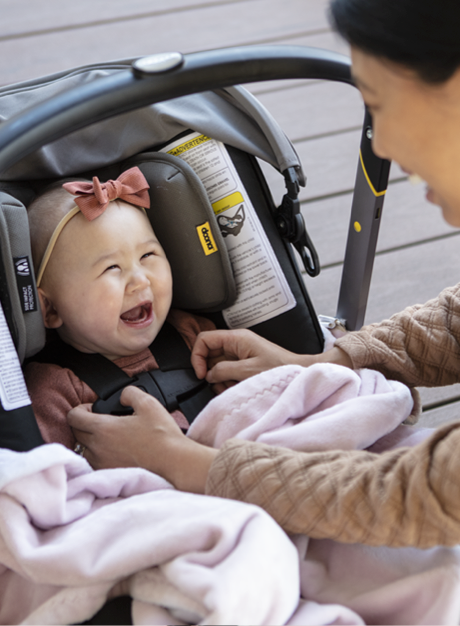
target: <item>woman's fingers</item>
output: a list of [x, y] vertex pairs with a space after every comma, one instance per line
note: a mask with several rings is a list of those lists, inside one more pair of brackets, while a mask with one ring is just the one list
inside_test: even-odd
[[78, 442], [86, 447], [85, 457], [94, 468], [138, 466], [150, 469], [155, 457], [162, 453], [162, 447], [166, 439], [171, 440], [183, 437], [182, 431], [168, 412], [157, 400], [138, 388], [133, 386], [124, 388], [120, 401], [126, 406], [130, 406], [135, 410], [132, 415], [117, 416], [91, 413], [87, 406], [81, 405], [71, 410], [68, 415], [68, 420]]
[[244, 380], [252, 375], [251, 371], [252, 371], [251, 363], [247, 360], [243, 361], [229, 361], [225, 360], [217, 363], [210, 368], [206, 375], [206, 379], [210, 384], [238, 382]]
[[[194, 346], [191, 359], [192, 365], [198, 378], [204, 378], [209, 370], [218, 364], [224, 362], [239, 362], [250, 357], [258, 351], [258, 343], [263, 340], [252, 332], [247, 330], [217, 330], [202, 332], [198, 337]], [[241, 378], [235, 378], [227, 380], [241, 380]]]
[[153, 410], [158, 406], [158, 401], [144, 391], [134, 386], [129, 386], [124, 388], [120, 397], [121, 405], [133, 407], [134, 413], [139, 415]]
[[223, 358], [225, 350], [224, 347], [229, 340], [227, 336], [229, 331], [206, 331], [199, 334], [192, 351], [191, 362], [196, 374], [199, 379], [204, 379], [209, 368], [209, 361]]

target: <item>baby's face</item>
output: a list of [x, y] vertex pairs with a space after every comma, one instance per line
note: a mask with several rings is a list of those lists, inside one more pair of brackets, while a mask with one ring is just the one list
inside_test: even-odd
[[83, 352], [97, 352], [112, 360], [137, 353], [149, 346], [163, 325], [170, 308], [172, 296], [172, 278], [169, 264], [145, 214], [141, 210], [119, 201], [112, 202], [102, 215], [90, 222], [80, 213], [70, 220], [61, 233], [44, 274], [41, 291], [46, 327], [57, 328], [63, 340]]

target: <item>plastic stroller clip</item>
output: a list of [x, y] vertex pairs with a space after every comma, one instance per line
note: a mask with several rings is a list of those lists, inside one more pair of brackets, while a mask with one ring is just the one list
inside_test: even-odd
[[306, 230], [305, 222], [300, 210], [300, 203], [298, 198], [299, 188], [298, 178], [295, 169], [292, 167], [285, 170], [283, 173], [285, 180], [287, 191], [282, 200], [281, 206], [277, 208], [274, 216], [276, 225], [282, 237], [288, 240], [296, 249], [301, 257], [305, 269], [308, 274], [313, 277], [317, 276], [320, 271], [320, 267], [318, 255], [314, 246]]

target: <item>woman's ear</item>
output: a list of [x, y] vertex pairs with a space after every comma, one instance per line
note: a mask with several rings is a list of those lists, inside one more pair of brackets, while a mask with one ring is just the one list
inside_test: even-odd
[[45, 327], [51, 329], [55, 329], [60, 327], [63, 322], [53, 304], [51, 300], [45, 293], [40, 286], [38, 289], [38, 294], [40, 305]]

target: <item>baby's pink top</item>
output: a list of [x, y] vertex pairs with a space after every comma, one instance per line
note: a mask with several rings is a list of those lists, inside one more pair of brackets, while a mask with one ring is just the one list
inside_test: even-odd
[[[70, 409], [83, 403], [93, 403], [97, 398], [96, 393], [85, 383], [78, 378], [70, 369], [51, 364], [32, 362], [25, 368], [25, 376], [35, 415], [43, 438], [46, 443], [56, 442], [73, 449], [76, 443], [73, 433], [67, 422], [67, 415]], [[171, 310], [168, 316], [168, 320], [180, 333], [191, 350], [197, 337], [200, 331], [215, 329], [214, 324], [207, 319], [176, 310]], [[131, 376], [154, 369], [158, 369], [158, 365], [151, 351], [147, 348], [141, 352], [132, 356], [122, 357], [114, 361], [125, 373]], [[179, 411], [175, 411], [172, 415], [181, 428], [188, 428], [188, 423], [184, 415]]]

